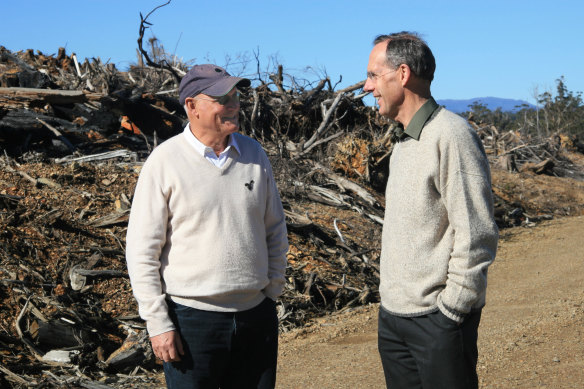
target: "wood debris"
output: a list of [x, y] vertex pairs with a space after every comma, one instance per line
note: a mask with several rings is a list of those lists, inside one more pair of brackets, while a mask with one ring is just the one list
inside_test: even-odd
[[[161, 369], [152, 356], [144, 324], [138, 317], [125, 266], [125, 235], [133, 191], [142, 164], [154, 147], [183, 129], [186, 117], [177, 100], [178, 75], [184, 74], [185, 67], [162, 68], [136, 65], [125, 73], [97, 59], [80, 63], [61, 48], [56, 56], [28, 51], [12, 53], [0, 46], [0, 299], [0, 387], [137, 387], [152, 379], [148, 372]], [[327, 78], [313, 86], [284, 86], [282, 66], [256, 87], [243, 91], [241, 106], [241, 132], [260, 141], [270, 157], [286, 213], [290, 241], [286, 288], [278, 306], [282, 332], [303, 325], [315, 317], [344, 311], [379, 300], [378, 292], [381, 231], [385, 203], [384, 194], [394, 123], [379, 116], [374, 108], [363, 105], [362, 82], [336, 92]], [[501, 167], [513, 174], [571, 177], [579, 190], [564, 198], [564, 209], [541, 209], [514, 195], [518, 192], [494, 180], [497, 220], [501, 227], [525, 224], [559, 214], [584, 213], [579, 195], [584, 192], [584, 163], [581, 153], [560, 136], [533, 145], [514, 132], [500, 134], [495, 127], [473, 123], [486, 148], [495, 173]]]

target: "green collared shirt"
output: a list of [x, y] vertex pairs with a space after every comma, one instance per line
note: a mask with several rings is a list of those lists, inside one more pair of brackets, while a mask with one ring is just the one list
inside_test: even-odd
[[410, 122], [404, 132], [407, 135], [416, 140], [419, 140], [422, 130], [424, 126], [428, 120], [432, 115], [439, 107], [439, 106], [433, 98], [434, 97], [430, 97], [419, 109], [412, 118]]

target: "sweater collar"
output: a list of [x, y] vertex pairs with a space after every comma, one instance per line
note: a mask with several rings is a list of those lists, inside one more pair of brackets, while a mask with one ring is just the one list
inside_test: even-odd
[[429, 119], [439, 106], [433, 98], [434, 97], [430, 97], [418, 110], [412, 118], [410, 122], [404, 132], [407, 135], [415, 139], [415, 140], [419, 140], [422, 131], [424, 126]]

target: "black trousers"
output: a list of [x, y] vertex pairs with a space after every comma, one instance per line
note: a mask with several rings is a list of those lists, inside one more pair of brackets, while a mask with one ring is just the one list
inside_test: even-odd
[[239, 312], [214, 312], [199, 310], [168, 301], [169, 313], [183, 341], [185, 354], [180, 362], [164, 363], [164, 371], [168, 389], [252, 389], [271, 389], [275, 387], [278, 346], [278, 321], [275, 302], [267, 297], [263, 302], [250, 310]]
[[387, 388], [394, 389], [478, 389], [478, 380], [476, 369], [478, 354], [477, 345], [478, 333], [481, 311], [474, 312], [467, 316], [462, 324], [454, 322], [439, 311], [419, 317], [401, 317], [392, 315], [380, 307], [378, 329], [378, 346], [384, 371]]

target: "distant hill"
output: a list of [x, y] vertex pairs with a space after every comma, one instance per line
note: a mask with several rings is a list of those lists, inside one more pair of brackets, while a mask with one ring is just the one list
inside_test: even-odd
[[517, 106], [520, 106], [526, 104], [533, 108], [536, 107], [523, 100], [508, 99], [493, 97], [480, 97], [478, 98], [474, 98], [462, 100], [447, 99], [441, 100], [437, 100], [437, 103], [456, 113], [461, 113], [469, 110], [469, 106], [478, 101], [485, 105], [489, 110], [493, 111], [500, 107], [503, 112], [513, 112], [518, 110]]

